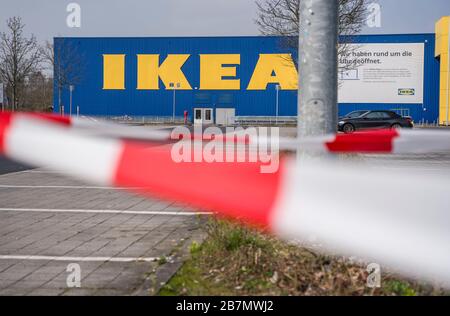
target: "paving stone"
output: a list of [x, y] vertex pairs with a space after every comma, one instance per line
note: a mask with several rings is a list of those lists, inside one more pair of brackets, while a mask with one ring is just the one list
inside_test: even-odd
[[[80, 213], [34, 212], [8, 211], [0, 213], [0, 255], [23, 255], [73, 257], [161, 257], [172, 253], [181, 239], [187, 240], [196, 233], [201, 225], [197, 217], [183, 217], [171, 215]], [[149, 293], [150, 280], [160, 267], [156, 262], [78, 262], [39, 260], [0, 260], [0, 295], [129, 295], [137, 293]], [[149, 199], [127, 193], [121, 190], [104, 190], [92, 188], [43, 188], [0, 188], [0, 208], [62, 209], [107, 210], [158, 211], [171, 212], [188, 211], [187, 206]], [[51, 173], [35, 171], [0, 176], [0, 185], [45, 186], [75, 186], [86, 187], [84, 183]], [[69, 272], [65, 270], [70, 263], [79, 263], [81, 270], [81, 289], [68, 288], [66, 283]], [[176, 269], [166, 267], [159, 274], [159, 279], [169, 279]]]

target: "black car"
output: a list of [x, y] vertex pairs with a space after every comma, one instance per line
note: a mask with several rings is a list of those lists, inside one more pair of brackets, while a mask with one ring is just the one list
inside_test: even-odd
[[352, 133], [357, 130], [364, 129], [374, 129], [407, 128], [413, 128], [413, 120], [409, 117], [404, 117], [392, 111], [373, 111], [363, 110], [361, 111], [354, 111], [339, 119], [338, 130], [347, 133]]

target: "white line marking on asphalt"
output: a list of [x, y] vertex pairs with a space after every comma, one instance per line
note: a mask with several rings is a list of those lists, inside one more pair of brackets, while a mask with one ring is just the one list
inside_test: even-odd
[[0, 175], [0, 177], [15, 175], [29, 172], [29, 170], [23, 170], [19, 171], [15, 171], [6, 173]]
[[0, 188], [5, 188], [26, 189], [30, 188], [35, 189], [87, 189], [108, 190], [132, 190], [134, 189], [137, 190], [142, 188], [128, 188], [110, 187], [88, 186], [69, 186], [59, 185], [61, 186], [56, 185], [52, 186], [53, 185], [44, 186], [46, 185], [0, 185]]
[[166, 211], [168, 212], [160, 211], [137, 211], [115, 210], [89, 210], [67, 209], [45, 209], [23, 208], [0, 208], [0, 212], [32, 212], [55, 213], [86, 213], [93, 214], [91, 213], [102, 214], [115, 214], [138, 215], [158, 215], [181, 216], [188, 216], [207, 215], [211, 215], [215, 213], [210, 212], [174, 212]]
[[160, 258], [154, 257], [77, 257], [55, 256], [46, 256], [24, 255], [0, 255], [0, 260], [24, 260], [47, 261], [57, 261], [80, 262], [155, 262]]
[[55, 174], [63, 176], [64, 175], [60, 172], [55, 171], [39, 170], [27, 170], [23, 171], [23, 173], [40, 174]]

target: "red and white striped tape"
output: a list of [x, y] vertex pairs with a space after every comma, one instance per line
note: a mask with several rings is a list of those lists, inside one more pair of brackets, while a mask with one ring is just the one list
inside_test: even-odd
[[[312, 151], [328, 153], [389, 153], [396, 154], [450, 152], [450, 138], [447, 131], [427, 130], [373, 130], [346, 134], [329, 135], [318, 137], [311, 137], [297, 140], [292, 138], [279, 138], [279, 149], [284, 150], [290, 150], [295, 151], [301, 148], [307, 151]], [[82, 130], [87, 134], [109, 136], [114, 138], [147, 141], [165, 142], [174, 139], [169, 130], [159, 130], [142, 127], [131, 127], [104, 121], [93, 121], [88, 119], [63, 117], [51, 114], [17, 113], [18, 114], [4, 113], [4, 115], [16, 115], [32, 117], [63, 125], [70, 126]], [[270, 144], [272, 139], [265, 137], [255, 137], [238, 132], [234, 134], [214, 137], [215, 140], [234, 143], [248, 144], [254, 146]], [[189, 139], [209, 140], [212, 138], [194, 134]], [[175, 139], [180, 139], [179, 135]]]
[[[323, 249], [337, 253], [365, 258], [381, 264], [385, 264], [406, 274], [440, 282], [450, 285], [450, 215], [447, 198], [450, 186], [450, 179], [399, 171], [383, 171], [346, 165], [336, 165], [329, 162], [314, 163], [302, 161], [299, 166], [288, 160], [282, 160], [279, 171], [272, 174], [260, 174], [260, 163], [177, 163], [173, 161], [168, 147], [150, 147], [146, 144], [115, 139], [108, 139], [89, 136], [31, 116], [0, 114], [0, 152], [8, 157], [31, 165], [51, 168], [69, 175], [101, 185], [140, 188], [137, 193], [173, 200], [207, 210], [215, 210], [221, 215], [242, 220], [255, 225], [265, 227], [279, 236], [320, 245]], [[406, 201], [398, 197], [408, 197]]]

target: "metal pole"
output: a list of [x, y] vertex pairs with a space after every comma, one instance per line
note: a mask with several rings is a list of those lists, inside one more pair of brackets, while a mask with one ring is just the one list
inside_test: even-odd
[[72, 96], [74, 88], [73, 84], [72, 86], [71, 84], [69, 88], [70, 90], [70, 102], [69, 115], [71, 118], [72, 114]]
[[298, 113], [298, 133], [299, 137], [323, 135], [336, 132], [337, 126], [337, 75], [338, 65], [337, 61], [338, 29], [338, 0], [301, 0], [300, 6], [299, 49], [299, 90]]
[[[58, 103], [59, 111], [61, 111], [62, 104], [61, 89], [61, 77], [60, 72], [61, 74], [60, 64], [58, 60]], [[64, 111], [62, 111], [62, 115], [64, 115]]]
[[448, 49], [447, 72], [447, 86], [446, 105], [446, 125], [448, 128], [449, 124], [449, 109], [450, 89], [450, 16], [448, 19], [448, 25], [449, 23], [448, 29], [449, 27], [448, 33], [448, 37], [447, 35], [448, 41]]
[[276, 124], [278, 125], [279, 108], [279, 94], [280, 86], [278, 85], [276, 85]]
[[173, 116], [172, 120], [174, 124], [175, 123], [175, 119], [176, 105], [176, 89], [181, 87], [181, 84], [179, 83], [172, 83], [169, 85], [173, 86]]
[[175, 123], [175, 110], [176, 104], [175, 106], [176, 102], [176, 88], [174, 84], [173, 91], [173, 115], [172, 122]]

